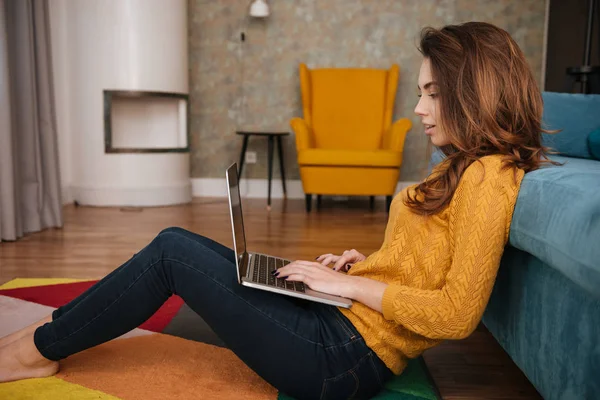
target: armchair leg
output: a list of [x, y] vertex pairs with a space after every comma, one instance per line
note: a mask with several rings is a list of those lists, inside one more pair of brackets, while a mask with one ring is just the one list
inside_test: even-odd
[[370, 210], [372, 211], [374, 210], [375, 202], [375, 196], [370, 196]]
[[321, 206], [322, 195], [317, 195], [317, 210], [319, 210]]
[[386, 196], [386, 211], [389, 213], [393, 196]]
[[305, 197], [306, 208], [306, 212], [310, 213], [311, 211], [312, 199], [312, 195], [310, 194], [306, 194]]

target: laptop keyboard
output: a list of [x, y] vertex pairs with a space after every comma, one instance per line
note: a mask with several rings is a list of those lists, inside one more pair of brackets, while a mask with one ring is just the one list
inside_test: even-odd
[[284, 266], [290, 263], [289, 261], [279, 258], [259, 254], [255, 254], [253, 258], [254, 267], [252, 280], [255, 282], [268, 285], [297, 292], [305, 292], [305, 285], [301, 282], [286, 281], [285, 279], [274, 277], [271, 272]]

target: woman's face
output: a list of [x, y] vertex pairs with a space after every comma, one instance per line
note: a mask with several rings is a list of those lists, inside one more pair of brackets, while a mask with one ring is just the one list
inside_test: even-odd
[[438, 147], [450, 144], [450, 141], [443, 131], [439, 114], [439, 97], [438, 85], [433, 81], [431, 72], [430, 59], [424, 58], [420, 69], [418, 81], [419, 100], [414, 110], [417, 115], [421, 117], [421, 120], [425, 127], [425, 134], [430, 137], [433, 144]]

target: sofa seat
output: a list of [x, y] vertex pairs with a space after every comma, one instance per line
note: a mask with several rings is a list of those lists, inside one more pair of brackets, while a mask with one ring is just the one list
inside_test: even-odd
[[402, 161], [402, 153], [388, 150], [345, 150], [323, 149], [306, 149], [298, 152], [298, 161], [299, 165], [328, 166], [348, 166], [375, 167], [398, 168]]
[[511, 245], [533, 255], [559, 271], [578, 285], [600, 298], [600, 161], [557, 156], [551, 156], [554, 160], [565, 164], [561, 166], [549, 166], [526, 174], [522, 182], [512, 221], [509, 240]]

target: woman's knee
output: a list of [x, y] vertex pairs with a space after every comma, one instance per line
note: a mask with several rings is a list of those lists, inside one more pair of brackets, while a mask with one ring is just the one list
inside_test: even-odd
[[185, 230], [181, 228], [177, 227], [170, 227], [160, 231], [150, 244], [150, 247], [156, 250], [163, 250], [170, 247], [173, 243], [177, 242], [181, 242], [184, 237]]
[[199, 246], [213, 253], [218, 254], [231, 262], [235, 262], [235, 255], [232, 250], [211, 239], [186, 230], [178, 227], [169, 227], [161, 231], [154, 240], [154, 246], [158, 245], [161, 249], [170, 248], [173, 243], [185, 243], [189, 242], [194, 244], [193, 246], [196, 251], [199, 251]]
[[177, 234], [181, 235], [187, 233], [189, 233], [190, 232], [180, 227], [174, 226], [163, 229], [159, 233], [157, 236], [158, 236], [166, 234]]

